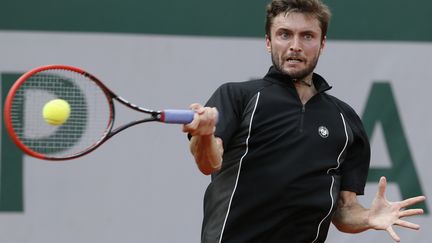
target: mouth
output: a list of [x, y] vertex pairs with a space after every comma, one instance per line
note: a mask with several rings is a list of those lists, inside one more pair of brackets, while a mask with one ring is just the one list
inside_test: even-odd
[[296, 64], [304, 62], [304, 60], [298, 57], [289, 57], [285, 59], [287, 60], [286, 61], [290, 64]]

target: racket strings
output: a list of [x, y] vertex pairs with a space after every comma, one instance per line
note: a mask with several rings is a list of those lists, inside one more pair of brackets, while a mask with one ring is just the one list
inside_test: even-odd
[[[38, 153], [47, 155], [49, 157], [68, 157], [86, 150], [96, 145], [107, 133], [111, 123], [112, 111], [109, 100], [104, 92], [95, 82], [83, 75], [73, 71], [56, 69], [54, 70], [46, 70], [35, 74], [26, 79], [17, 90], [12, 102], [11, 117], [12, 125], [16, 134], [26, 147]], [[54, 126], [49, 124], [45, 121], [42, 113], [44, 105], [52, 99], [63, 99], [69, 103], [71, 112], [69, 117], [66, 122], [58, 126]]]

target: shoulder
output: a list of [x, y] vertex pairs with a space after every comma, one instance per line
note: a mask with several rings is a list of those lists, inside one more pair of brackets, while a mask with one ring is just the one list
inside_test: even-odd
[[240, 117], [245, 108], [249, 102], [249, 101], [253, 99], [260, 90], [269, 85], [272, 85], [269, 82], [261, 79], [252, 80], [239, 82], [231, 82], [225, 83], [219, 86], [207, 102], [206, 106], [216, 107], [219, 110], [225, 112], [231, 111]]
[[251, 99], [254, 96], [261, 90], [268, 86], [272, 85], [271, 83], [262, 79], [257, 79], [255, 80], [244, 81], [238, 82], [229, 82], [225, 83], [218, 87], [213, 96], [214, 96], [226, 99], [230, 99], [239, 101], [243, 101]]
[[339, 99], [334, 96], [327, 94], [326, 94], [328, 98], [332, 100], [335, 105], [342, 111], [342, 113], [350, 117], [360, 119], [357, 113], [350, 105], [343, 101]]
[[367, 135], [365, 131], [363, 123], [361, 119], [354, 109], [349, 105], [345, 102], [331, 95], [327, 95], [334, 103], [339, 109], [342, 113], [346, 119], [351, 128], [352, 128], [354, 133], [362, 138], [367, 144]]
[[221, 90], [235, 92], [241, 92], [245, 93], [252, 92], [252, 93], [256, 92], [265, 87], [271, 85], [271, 83], [262, 79], [256, 79], [254, 80], [245, 81], [237, 82], [230, 82], [222, 84], [219, 88]]

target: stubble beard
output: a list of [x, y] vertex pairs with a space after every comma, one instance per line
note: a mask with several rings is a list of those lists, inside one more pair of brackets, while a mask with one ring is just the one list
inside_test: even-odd
[[271, 55], [272, 62], [274, 67], [280, 72], [284, 74], [289, 76], [292, 79], [298, 80], [302, 80], [311, 74], [315, 69], [317, 65], [319, 58], [319, 54], [317, 54], [305, 68], [297, 71], [289, 71], [284, 69], [283, 66], [283, 58], [284, 57], [280, 58], [272, 52]]

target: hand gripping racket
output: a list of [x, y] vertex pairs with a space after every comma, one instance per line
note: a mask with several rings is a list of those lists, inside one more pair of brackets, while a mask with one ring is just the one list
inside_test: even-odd
[[[76, 158], [87, 154], [94, 150], [116, 134], [125, 129], [141, 123], [154, 121], [177, 124], [187, 124], [193, 120], [194, 112], [190, 110], [164, 110], [158, 111], [146, 109], [135, 105], [118, 96], [109, 89], [97, 78], [91, 74], [76, 67], [61, 65], [50, 65], [36, 68], [25, 73], [14, 83], [9, 92], [5, 102], [4, 113], [5, 126], [10, 136], [17, 146], [27, 154], [34, 157], [47, 160], [66, 160]], [[63, 124], [54, 126], [47, 123], [42, 114], [43, 107], [50, 101], [56, 99], [61, 99], [67, 102], [70, 108], [69, 118]], [[127, 123], [114, 128], [115, 111], [114, 100], [136, 111], [148, 114], [145, 118]]]

